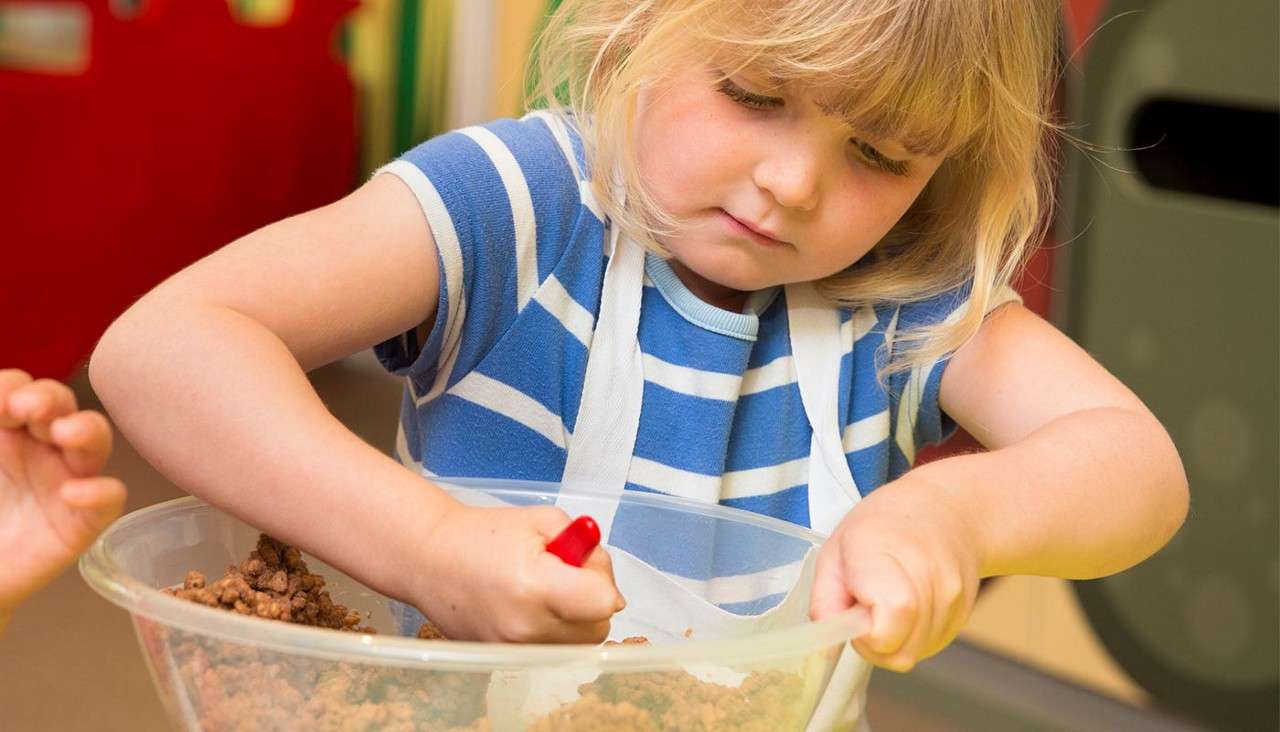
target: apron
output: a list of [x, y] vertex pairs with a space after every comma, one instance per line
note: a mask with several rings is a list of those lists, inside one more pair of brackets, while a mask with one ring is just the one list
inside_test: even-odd
[[[609, 259], [605, 272], [599, 313], [588, 358], [580, 409], [574, 432], [569, 438], [563, 486], [569, 490], [620, 498], [626, 482], [639, 422], [644, 380], [638, 333], [644, 270], [644, 250], [612, 226], [608, 237]], [[841, 347], [839, 314], [807, 283], [785, 285], [790, 340], [803, 406], [812, 430], [808, 483], [811, 528], [827, 535], [860, 498], [843, 449], [837, 412]], [[807, 592], [796, 591], [810, 584], [817, 552], [811, 549], [794, 587], [779, 604], [762, 615], [744, 616], [724, 611], [617, 547], [610, 548], [619, 587], [628, 598], [628, 608], [614, 618], [615, 635], [649, 634], [655, 630], [638, 625], [630, 618], [665, 609], [668, 618], [673, 612], [700, 638], [744, 635], [802, 621], [807, 617]], [[870, 666], [846, 643], [808, 727], [815, 731], [866, 725], [862, 715]], [[600, 526], [602, 543], [607, 543], [617, 511], [617, 500], [602, 507], [598, 499], [587, 502], [563, 493], [556, 504], [572, 516], [589, 512]]]

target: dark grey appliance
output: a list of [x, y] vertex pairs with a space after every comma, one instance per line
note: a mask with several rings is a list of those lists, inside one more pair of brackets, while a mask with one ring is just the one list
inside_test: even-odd
[[1183, 456], [1192, 488], [1191, 516], [1178, 537], [1154, 558], [1130, 571], [1097, 581], [1076, 583], [1077, 594], [1095, 630], [1118, 662], [1161, 703], [1224, 729], [1279, 729], [1280, 542], [1278, 535], [1280, 372], [1280, 229], [1277, 219], [1280, 184], [1280, 42], [1280, 11], [1276, 0], [1129, 0], [1106, 3], [1098, 30], [1067, 90], [1076, 134], [1103, 149], [1091, 155], [1071, 152], [1058, 239], [1069, 244], [1057, 260], [1066, 304], [1058, 319], [1075, 339], [1137, 392], [1169, 429]]

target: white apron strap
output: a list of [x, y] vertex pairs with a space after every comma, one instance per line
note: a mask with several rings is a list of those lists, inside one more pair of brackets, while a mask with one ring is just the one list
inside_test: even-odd
[[619, 498], [626, 482], [639, 423], [644, 381], [638, 331], [643, 285], [644, 252], [641, 247], [620, 234], [617, 226], [610, 226], [610, 254], [601, 289], [601, 303], [589, 351], [581, 400], [573, 434], [568, 438], [566, 463], [562, 484], [566, 490], [606, 495], [614, 499], [605, 502], [581, 500], [562, 494], [556, 504], [572, 516], [590, 513], [600, 527], [602, 544], [608, 541]]
[[803, 405], [812, 430], [809, 466], [808, 497], [811, 529], [829, 535], [844, 515], [856, 504], [860, 497], [844, 452], [838, 417], [840, 367], [843, 353], [838, 312], [808, 283], [786, 285], [790, 343]]
[[[808, 492], [811, 528], [828, 536], [844, 516], [860, 499], [843, 447], [838, 417], [840, 368], [844, 345], [841, 340], [839, 314], [809, 283], [786, 286], [790, 342], [802, 400], [812, 430]], [[842, 729], [866, 730], [865, 695], [871, 665], [857, 655], [850, 644], [844, 644], [822, 697], [807, 727], [808, 732]]]

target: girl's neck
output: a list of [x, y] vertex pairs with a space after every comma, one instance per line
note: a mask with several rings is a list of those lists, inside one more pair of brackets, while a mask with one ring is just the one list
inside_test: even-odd
[[667, 261], [672, 270], [688, 290], [702, 301], [713, 306], [730, 312], [741, 313], [751, 293], [737, 290], [715, 283], [691, 271], [676, 259], [673, 258]]

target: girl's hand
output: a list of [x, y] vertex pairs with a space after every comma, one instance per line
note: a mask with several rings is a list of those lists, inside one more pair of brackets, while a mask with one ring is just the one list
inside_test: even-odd
[[431, 549], [425, 572], [415, 580], [412, 600], [449, 638], [514, 642], [598, 643], [607, 637], [611, 617], [626, 605], [615, 585], [610, 557], [598, 546], [580, 569], [569, 565], [546, 550], [545, 545], [571, 522], [562, 510], [546, 506], [527, 508], [477, 508], [460, 504], [446, 511], [423, 539], [423, 547]]
[[102, 530], [122, 512], [126, 489], [119, 480], [98, 475], [111, 450], [111, 429], [104, 415], [94, 411], [78, 411], [74, 394], [62, 383], [45, 379], [35, 381], [21, 370], [0, 370], [0, 558], [0, 630], [7, 615], [19, 602], [46, 584], [83, 553]]
[[905, 478], [883, 487], [860, 502], [840, 523], [819, 552], [810, 611], [812, 618], [821, 619], [855, 606], [864, 608], [870, 619], [870, 631], [852, 641], [855, 648], [868, 662], [899, 672], [909, 671], [917, 662], [940, 651], [957, 635], [969, 616], [976, 597], [980, 564], [976, 543], [964, 520], [946, 508], [946, 502], [921, 500], [919, 492], [901, 490]]

